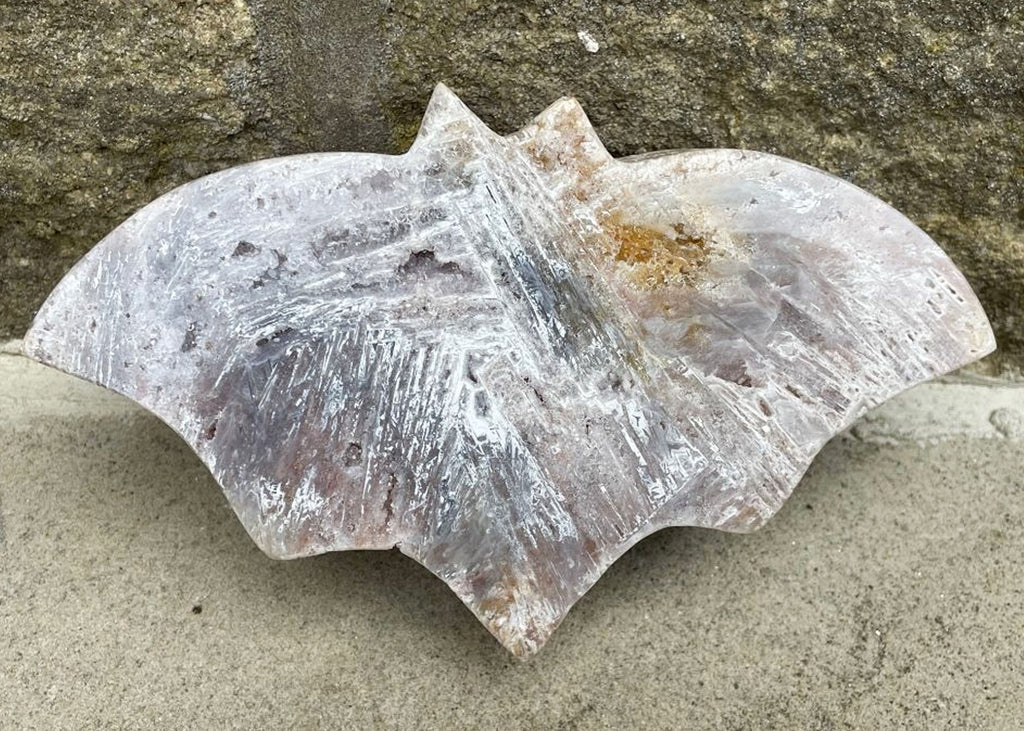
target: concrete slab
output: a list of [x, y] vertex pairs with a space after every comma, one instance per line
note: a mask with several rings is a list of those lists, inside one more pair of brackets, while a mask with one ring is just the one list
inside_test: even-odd
[[665, 530], [643, 542], [618, 562], [574, 610], [539, 656], [525, 664], [511, 659], [438, 579], [396, 552], [356, 552], [274, 563], [254, 548], [199, 459], [165, 425], [125, 399], [17, 357], [11, 345], [0, 356], [0, 727], [11, 728], [780, 728], [1009, 728], [1018, 726], [1024, 702], [1024, 493], [1024, 388], [949, 381], [916, 389], [878, 410], [825, 448], [783, 511], [758, 533], [742, 536], [692, 529]]

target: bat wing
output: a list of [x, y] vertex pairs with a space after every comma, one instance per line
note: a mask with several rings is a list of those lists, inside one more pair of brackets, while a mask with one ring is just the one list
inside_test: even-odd
[[519, 656], [538, 650], [572, 605], [615, 559], [644, 536], [668, 524], [751, 530], [778, 510], [821, 445], [868, 407], [915, 383], [978, 359], [995, 347], [987, 321], [967, 283], [935, 244], [896, 211], [848, 183], [788, 160], [739, 151], [695, 151], [616, 161], [607, 154], [576, 102], [562, 99], [517, 133], [503, 137], [491, 132], [450, 91], [438, 86], [413, 149], [403, 155], [319, 154], [269, 160], [217, 173], [174, 190], [141, 210], [95, 247], [53, 291], [24, 340], [28, 356], [127, 395], [159, 416], [180, 434], [208, 466], [251, 536], [271, 557], [290, 558], [335, 550], [397, 547], [445, 580], [498, 639]]

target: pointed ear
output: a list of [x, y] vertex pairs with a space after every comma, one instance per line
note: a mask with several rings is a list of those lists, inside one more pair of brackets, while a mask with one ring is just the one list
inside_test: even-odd
[[565, 97], [556, 101], [539, 114], [530, 125], [509, 136], [510, 140], [521, 145], [525, 151], [545, 168], [557, 165], [565, 166], [572, 164], [583, 169], [593, 169], [613, 160], [604, 146], [579, 102], [572, 97]]
[[573, 129], [586, 130], [589, 134], [597, 136], [582, 106], [578, 100], [572, 97], [562, 97], [551, 104], [534, 118], [533, 124], [537, 125], [543, 128], [568, 130]]
[[413, 148], [422, 147], [441, 136], [457, 132], [468, 132], [475, 131], [496, 136], [462, 101], [452, 90], [442, 83], [438, 83], [435, 87], [423, 116], [418, 134], [413, 144]]

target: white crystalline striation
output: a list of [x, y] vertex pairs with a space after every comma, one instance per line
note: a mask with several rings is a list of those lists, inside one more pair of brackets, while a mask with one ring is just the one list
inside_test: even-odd
[[253, 539], [272, 557], [290, 558], [337, 550], [398, 548], [444, 579], [495, 636], [517, 656], [534, 653], [608, 566], [642, 537], [671, 524], [751, 531], [779, 509], [820, 447], [869, 407], [912, 385], [980, 358], [995, 347], [988, 321], [964, 278], [931, 240], [898, 212], [850, 184], [806, 166], [766, 154], [729, 150], [689, 151], [612, 159], [575, 101], [561, 99], [519, 133], [495, 135], [444, 86], [437, 87], [413, 148], [399, 156], [335, 153], [273, 159], [216, 173], [174, 190], [135, 214], [80, 261], [46, 301], [23, 345], [30, 357], [130, 396], [176, 429], [208, 466]]

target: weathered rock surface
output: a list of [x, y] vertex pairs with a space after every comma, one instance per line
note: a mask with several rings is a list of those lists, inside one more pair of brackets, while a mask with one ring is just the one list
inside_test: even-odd
[[122, 393], [152, 410], [183, 436], [209, 467], [252, 537], [271, 557], [290, 558], [344, 549], [397, 547], [441, 577], [504, 645], [519, 656], [535, 652], [606, 568], [640, 539], [667, 525], [693, 525], [741, 532], [757, 528], [780, 508], [822, 445], [871, 406], [910, 386], [978, 359], [995, 347], [988, 321], [967, 283], [939, 248], [905, 217], [853, 185], [804, 165], [762, 153], [718, 149], [612, 159], [574, 99], [559, 100], [520, 132], [499, 137], [442, 86], [435, 92], [412, 150], [401, 156], [347, 153], [291, 156], [234, 168], [178, 188], [132, 216], [76, 265], [43, 306], [24, 342], [27, 355]]

